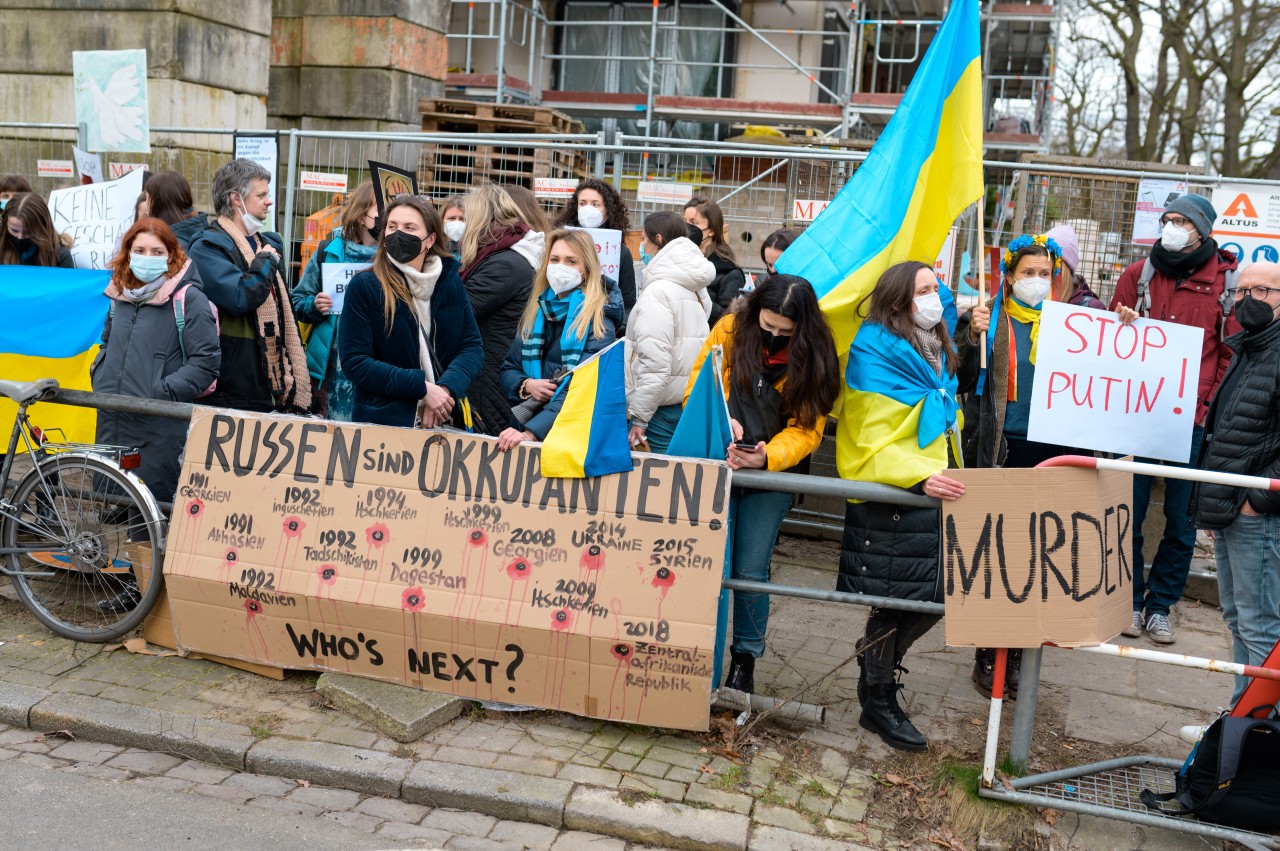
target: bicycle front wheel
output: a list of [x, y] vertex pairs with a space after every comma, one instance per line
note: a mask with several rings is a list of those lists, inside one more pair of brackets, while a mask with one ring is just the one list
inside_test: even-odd
[[9, 573], [17, 596], [41, 622], [60, 635], [74, 640], [100, 643], [117, 639], [137, 627], [151, 610], [162, 589], [162, 522], [154, 500], [141, 484], [110, 461], [93, 455], [65, 453], [48, 456], [22, 477], [14, 491], [14, 508], [4, 527], [4, 552], [8, 555]]

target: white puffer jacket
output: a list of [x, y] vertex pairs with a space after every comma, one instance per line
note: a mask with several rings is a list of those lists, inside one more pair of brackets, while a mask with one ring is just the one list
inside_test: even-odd
[[680, 237], [661, 248], [644, 270], [645, 284], [630, 315], [626, 335], [627, 362], [626, 383], [629, 415], [635, 425], [646, 426], [658, 407], [680, 403], [703, 343], [709, 332], [708, 319], [713, 305], [705, 287], [715, 278], [715, 267], [689, 239]]

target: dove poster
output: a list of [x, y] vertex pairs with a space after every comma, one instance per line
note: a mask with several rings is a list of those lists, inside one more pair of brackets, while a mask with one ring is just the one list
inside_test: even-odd
[[73, 69], [77, 122], [82, 130], [85, 149], [91, 152], [117, 152], [150, 153], [146, 50], [139, 49], [115, 51], [73, 51]]
[[104, 269], [116, 251], [121, 238], [134, 221], [136, 201], [142, 190], [143, 171], [136, 170], [117, 180], [56, 190], [49, 194], [48, 204], [55, 231], [70, 234], [73, 241], [72, 256], [76, 269]]

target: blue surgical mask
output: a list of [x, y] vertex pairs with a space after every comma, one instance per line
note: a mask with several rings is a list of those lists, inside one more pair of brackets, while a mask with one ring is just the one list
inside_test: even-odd
[[134, 276], [144, 284], [149, 284], [166, 273], [169, 260], [168, 256], [152, 256], [137, 254], [131, 254], [130, 259], [130, 268]]
[[0, 210], [4, 210], [9, 200], [8, 197], [4, 199], [0, 199]]
[[644, 247], [644, 243], [642, 241], [640, 248], [640, 257], [641, 261], [645, 266], [652, 262], [653, 256], [646, 251]]

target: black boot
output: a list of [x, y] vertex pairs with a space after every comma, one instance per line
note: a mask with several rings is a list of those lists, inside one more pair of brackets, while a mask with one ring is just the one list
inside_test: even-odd
[[978, 692], [985, 697], [991, 698], [994, 680], [995, 651], [987, 648], [977, 648], [975, 652], [972, 679]]
[[1010, 649], [1008, 653], [1006, 679], [1006, 695], [1012, 700], [1017, 700], [1020, 682], [1020, 672], [1022, 657], [1022, 649]]
[[882, 684], [869, 684], [869, 699], [865, 704], [859, 722], [862, 727], [880, 736], [885, 743], [897, 749], [909, 751], [924, 751], [928, 749], [928, 742], [914, 726], [897, 702], [897, 691], [902, 687], [895, 683]]
[[732, 689], [747, 693], [754, 693], [754, 667], [755, 657], [747, 653], [732, 652], [732, 660], [724, 684], [725, 688]]
[[860, 705], [866, 706], [868, 698], [868, 685], [865, 656], [864, 641], [860, 638], [856, 645], [856, 649], [857, 653], [856, 660], [859, 667], [859, 673], [856, 692]]

